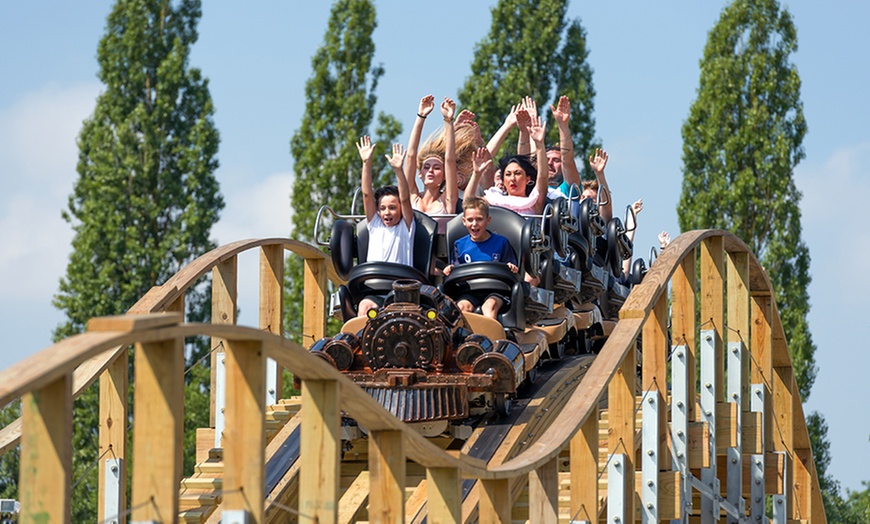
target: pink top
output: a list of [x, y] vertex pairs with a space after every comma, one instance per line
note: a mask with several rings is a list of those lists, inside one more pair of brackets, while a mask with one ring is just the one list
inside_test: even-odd
[[534, 214], [534, 208], [538, 198], [538, 189], [535, 187], [528, 196], [522, 197], [502, 194], [497, 188], [490, 188], [484, 191], [484, 197], [490, 205], [508, 208], [520, 214]]
[[[444, 196], [443, 195], [436, 201], [440, 204], [440, 208], [434, 210], [426, 211], [427, 214], [448, 214], [444, 200]], [[422, 199], [419, 195], [412, 195], [412, 205], [414, 208], [423, 211], [420, 208], [420, 203]]]

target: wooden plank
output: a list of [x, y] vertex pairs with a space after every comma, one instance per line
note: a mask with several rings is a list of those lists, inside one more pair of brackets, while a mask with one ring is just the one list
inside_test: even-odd
[[399, 431], [372, 431], [369, 436], [368, 461], [371, 475], [369, 505], [369, 520], [375, 522], [401, 524], [404, 520], [404, 506], [406, 465], [403, 434]]
[[[773, 446], [774, 451], [786, 452], [786, 474], [785, 485], [791, 487], [794, 470], [791, 457], [794, 447], [794, 396], [796, 392], [793, 390], [794, 382], [794, 374], [791, 366], [775, 366], [772, 383], [772, 412], [771, 423], [777, 427], [774, 431]], [[787, 499], [786, 515], [790, 517], [794, 515], [794, 494], [792, 493]]]
[[[752, 366], [750, 376], [751, 383], [761, 387], [764, 397], [764, 420], [771, 421], [772, 392], [770, 387], [771, 379], [773, 374], [771, 321], [772, 317], [772, 300], [770, 296], [753, 296], [751, 309], [752, 337], [751, 353], [752, 357]], [[772, 451], [773, 424], [769, 422], [764, 425], [764, 439], [766, 451]]]
[[707, 422], [690, 422], [688, 426], [687, 445], [687, 451], [688, 465], [690, 469], [709, 468], [711, 464], [711, 459], [709, 451], [710, 447], [710, 433]]
[[554, 524], [558, 522], [559, 508], [559, 489], [558, 456], [546, 464], [529, 473], [529, 522]]
[[[725, 275], [724, 260], [724, 245], [722, 237], [711, 237], [702, 241], [700, 254], [701, 266], [701, 323], [700, 330], [713, 329], [715, 348], [723, 348], [723, 338], [725, 315], [725, 305], [724, 282]], [[724, 351], [720, 349], [716, 355], [716, 378], [715, 382], [716, 400], [720, 400], [724, 394]]]
[[427, 476], [426, 480], [428, 517], [431, 522], [458, 524], [461, 520], [461, 478], [458, 469], [454, 468], [434, 467], [436, 468], [427, 468]]
[[570, 479], [571, 515], [573, 520], [584, 520], [593, 521], [597, 520], [598, 510], [598, 480], [599, 424], [598, 407], [595, 406], [586, 421], [570, 442]]
[[178, 493], [182, 472], [181, 450], [183, 431], [183, 387], [184, 361], [182, 337], [169, 340], [137, 344], [135, 351], [135, 373], [133, 443], [133, 478], [131, 503], [132, 511], [131, 521], [162, 520], [178, 514]]
[[120, 515], [104, 515], [106, 487], [106, 458], [123, 458], [118, 475], [119, 483], [119, 508], [126, 508], [126, 447], [128, 418], [127, 414], [128, 390], [128, 353], [126, 349], [119, 352], [117, 357], [100, 376], [99, 396], [100, 394], [99, 456], [103, 457], [98, 463], [98, 521], [116, 520], [120, 524], [126, 523], [126, 516], [122, 511]]
[[305, 259], [304, 264], [304, 279], [303, 322], [302, 345], [308, 349], [314, 342], [325, 336], [327, 297], [327, 282], [326, 259]]
[[[622, 453], [625, 457], [624, 463], [625, 479], [625, 493], [632, 493], [635, 468], [634, 463], [636, 422], [635, 418], [636, 360], [636, 352], [632, 347], [626, 354], [622, 362], [608, 385], [608, 450], [609, 454]], [[625, 514], [631, 516], [634, 512], [634, 502], [633, 497], [627, 497]]]
[[226, 425], [222, 442], [224, 469], [224, 494], [222, 508], [232, 510], [247, 510], [250, 524], [262, 523], [264, 518], [262, 501], [265, 497], [265, 415], [264, 408], [266, 360], [261, 341], [248, 341], [228, 340], [226, 347]]
[[20, 441], [22, 420], [20, 417], [0, 430], [0, 457], [10, 449], [16, 446]]
[[[259, 328], [283, 337], [284, 248], [280, 245], [261, 246], [259, 270], [260, 279], [259, 300]], [[275, 398], [280, 398], [282, 389], [282, 366], [276, 366], [276, 378], [275, 382], [277, 394]]]
[[[212, 301], [211, 324], [236, 324], [237, 306], [237, 256], [231, 256], [215, 265], [212, 271]], [[211, 337], [210, 348], [216, 348], [211, 352], [210, 383], [210, 427], [215, 427], [215, 400], [214, 395], [217, 390], [216, 383], [216, 371], [224, 352], [223, 345], [225, 341], [218, 337]]]
[[737, 253], [729, 253], [727, 259], [727, 281], [728, 299], [727, 324], [729, 328], [728, 333], [728, 342], [743, 342], [746, 352], [742, 357], [741, 384], [741, 410], [748, 413], [750, 407], [749, 386], [751, 345], [752, 344], [750, 314], [749, 267], [749, 253], [739, 252]]
[[480, 481], [479, 524], [499, 524], [511, 521], [511, 511], [512, 503], [510, 493], [510, 481], [507, 479], [492, 480], [486, 479]]
[[667, 364], [669, 351], [668, 344], [668, 295], [664, 293], [659, 296], [649, 318], [644, 323], [642, 339], [643, 343], [642, 360], [642, 391], [655, 390], [667, 392]]
[[172, 313], [157, 313], [137, 315], [124, 315], [97, 317], [89, 320], [87, 326], [87, 330], [91, 332], [101, 332], [114, 331], [129, 332], [139, 330], [150, 329], [175, 325], [183, 322], [183, 315], [178, 313], [170, 312]]
[[358, 520], [357, 516], [365, 505], [369, 498], [370, 484], [370, 478], [369, 471], [363, 470], [357, 476], [342, 496], [339, 502], [338, 524], [350, 524]]
[[[681, 518], [681, 477], [679, 472], [673, 471], [660, 471], [658, 478], [658, 515], [659, 521], [666, 521], [677, 520]], [[641, 515], [642, 476], [641, 472], [637, 472], [635, 476], [634, 494], [635, 506], [635, 521], [641, 521]]]
[[47, 522], [70, 522], [70, 507], [72, 456], [72, 410], [71, 377], [68, 373], [38, 389], [24, 395], [22, 401], [23, 431], [21, 441], [19, 491], [21, 506], [21, 522], [36, 523]]
[[339, 386], [336, 380], [302, 380], [302, 410], [304, 414], [302, 418], [300, 463], [299, 510], [304, 522], [334, 523], [337, 519], [338, 499], [340, 475], [340, 429]]
[[[687, 349], [687, 355], [686, 364], [688, 373], [687, 398], [694, 399], [696, 395], [696, 322], [696, 301], [697, 297], [696, 280], [696, 249], [692, 249], [676, 269], [672, 278], [672, 310], [671, 314], [672, 332], [672, 345], [685, 345]], [[689, 402], [688, 420], [695, 420], [695, 402]]]

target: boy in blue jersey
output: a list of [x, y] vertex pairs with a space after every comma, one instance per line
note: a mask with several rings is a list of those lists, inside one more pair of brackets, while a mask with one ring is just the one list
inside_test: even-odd
[[[483, 198], [467, 196], [463, 202], [463, 216], [462, 221], [470, 234], [459, 239], [454, 242], [451, 264], [444, 268], [444, 274], [449, 275], [454, 265], [476, 262], [504, 262], [513, 273], [518, 273], [517, 257], [507, 238], [491, 232], [486, 229], [491, 220], [489, 213], [489, 204]], [[484, 315], [497, 320], [498, 312], [509, 305], [509, 298], [493, 292], [485, 298], [482, 304], [478, 298], [470, 296], [462, 296], [457, 302], [457, 306], [463, 311], [472, 312], [479, 306]]]

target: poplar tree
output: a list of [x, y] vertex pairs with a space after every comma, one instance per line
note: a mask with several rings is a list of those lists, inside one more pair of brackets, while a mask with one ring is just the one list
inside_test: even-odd
[[[196, 41], [201, 9], [200, 0], [117, 0], [108, 17], [105, 33], [98, 45], [99, 78], [104, 85], [92, 115], [85, 120], [79, 138], [78, 178], [63, 217], [74, 227], [73, 251], [54, 303], [67, 317], [54, 333], [56, 340], [81, 332], [89, 318], [123, 313], [153, 286], [163, 282], [195, 258], [214, 248], [209, 232], [224, 205], [215, 176], [219, 136], [213, 121], [214, 110], [207, 81], [199, 70], [188, 66], [190, 48]], [[74, 404], [74, 461], [73, 522], [96, 521], [97, 468], [86, 473], [97, 459], [98, 409], [97, 386], [92, 387]], [[208, 371], [196, 368], [187, 375], [186, 400], [194, 405], [207, 404]], [[185, 460], [189, 471], [194, 455], [194, 428], [208, 425], [209, 409], [186, 411]], [[186, 296], [188, 319], [203, 320], [208, 316], [208, 281], [204, 282]], [[188, 362], [196, 362], [208, 349], [200, 346], [188, 345]]]
[[[328, 205], [338, 213], [350, 214], [353, 195], [360, 185], [361, 165], [356, 144], [361, 135], [369, 135], [377, 99], [375, 93], [379, 79], [385, 73], [382, 66], [372, 64], [375, 47], [372, 35], [376, 26], [376, 10], [369, 0], [336, 0], [332, 7], [323, 43], [312, 58], [312, 74], [305, 86], [306, 103], [303, 118], [290, 143], [295, 175], [290, 200], [293, 213], [291, 237], [313, 243], [314, 222], [320, 205]], [[287, 268], [286, 326], [288, 334], [296, 336], [301, 331], [302, 263], [298, 257], [288, 257]], [[401, 131], [401, 126], [394, 117], [380, 113], [374, 139], [378, 143], [376, 171], [382, 174], [374, 184], [396, 184], [382, 156]], [[328, 229], [322, 236], [328, 236]]]
[[[476, 45], [470, 74], [458, 95], [460, 105], [476, 113], [485, 140], [498, 129], [511, 107], [519, 102], [522, 97], [531, 96], [537, 101], [539, 111], [548, 121], [548, 143], [557, 145], [559, 141], [558, 130], [550, 118], [548, 104], [556, 104], [561, 95], [569, 96], [571, 103], [571, 116], [570, 125], [576, 154], [581, 155], [595, 147], [594, 90], [592, 79], [592, 69], [587, 61], [586, 33], [579, 19], [566, 20], [567, 0], [501, 0], [491, 9], [492, 19], [489, 34]], [[584, 179], [595, 177], [586, 162], [582, 162]]]
[[[810, 258], [809, 249], [801, 237], [800, 193], [794, 183], [793, 170], [805, 156], [802, 142], [807, 130], [800, 94], [800, 76], [790, 57], [798, 50], [797, 33], [791, 14], [775, 0], [734, 0], [722, 13], [709, 34], [700, 65], [700, 83], [688, 117], [683, 126], [683, 177], [682, 192], [677, 210], [681, 229], [719, 228], [729, 230], [741, 238], [759, 258], [771, 279], [789, 348], [801, 399], [807, 401], [816, 375], [815, 348], [806, 318], [809, 311]], [[844, 507], [838, 483], [825, 472], [830, 461], [826, 425], [822, 414], [812, 412], [807, 418], [813, 450], [828, 512]]]

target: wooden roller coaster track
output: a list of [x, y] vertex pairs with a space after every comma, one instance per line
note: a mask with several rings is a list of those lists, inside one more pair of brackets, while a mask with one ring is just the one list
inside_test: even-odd
[[[722, 230], [683, 233], [654, 263], [642, 284], [635, 287], [621, 310], [619, 322], [594, 360], [568, 363], [548, 380], [513, 425], [505, 428], [501, 445], [489, 459], [476, 457], [473, 448], [485, 429], [479, 427], [462, 449], [450, 450], [399, 421], [323, 360], [304, 349], [325, 334], [327, 282], [338, 280], [327, 258], [313, 246], [283, 238], [241, 241], [212, 250], [148, 293], [124, 316], [91, 319], [85, 333], [70, 337], [0, 373], [0, 407], [21, 398], [22, 418], [0, 430], [0, 453], [21, 444], [19, 488], [22, 522], [68, 522], [70, 517], [73, 398], [100, 379], [99, 457], [111, 456], [114, 461], [100, 461], [100, 521], [185, 521], [179, 488], [220, 509], [195, 517], [202, 521], [277, 522], [298, 518], [301, 522], [337, 522], [366, 516], [370, 522], [502, 522], [517, 518], [537, 522], [607, 522], [679, 520], [690, 522], [826, 522], [806, 425], [783, 330], [768, 276], [741, 240]], [[213, 359], [226, 359], [226, 395], [222, 449], [202, 455], [195, 477], [182, 480], [184, 338], [212, 336]], [[304, 259], [303, 345], [282, 337], [284, 257], [287, 250]], [[259, 327], [236, 326], [238, 254], [255, 249], [260, 250]], [[291, 371], [302, 383], [301, 410], [273, 407], [268, 417], [282, 422], [270, 427], [265, 404], [267, 357]], [[185, 292], [210, 271], [213, 279], [212, 324], [186, 323], [183, 317]], [[367, 442], [347, 455], [365, 459], [342, 486], [342, 470], [352, 469], [350, 457], [342, 464], [341, 412], [352, 417], [368, 430]], [[267, 463], [298, 428], [298, 458], [283, 478], [267, 485]], [[127, 450], [129, 350], [134, 350], [133, 451]], [[114, 514], [106, 510], [107, 470], [114, 464], [117, 481]], [[285, 488], [292, 475], [295, 495], [278, 504], [276, 486]], [[132, 500], [125, 501], [126, 465], [132, 463]], [[214, 495], [200, 489], [210, 477]], [[218, 464], [221, 473], [209, 476], [209, 467]]]

